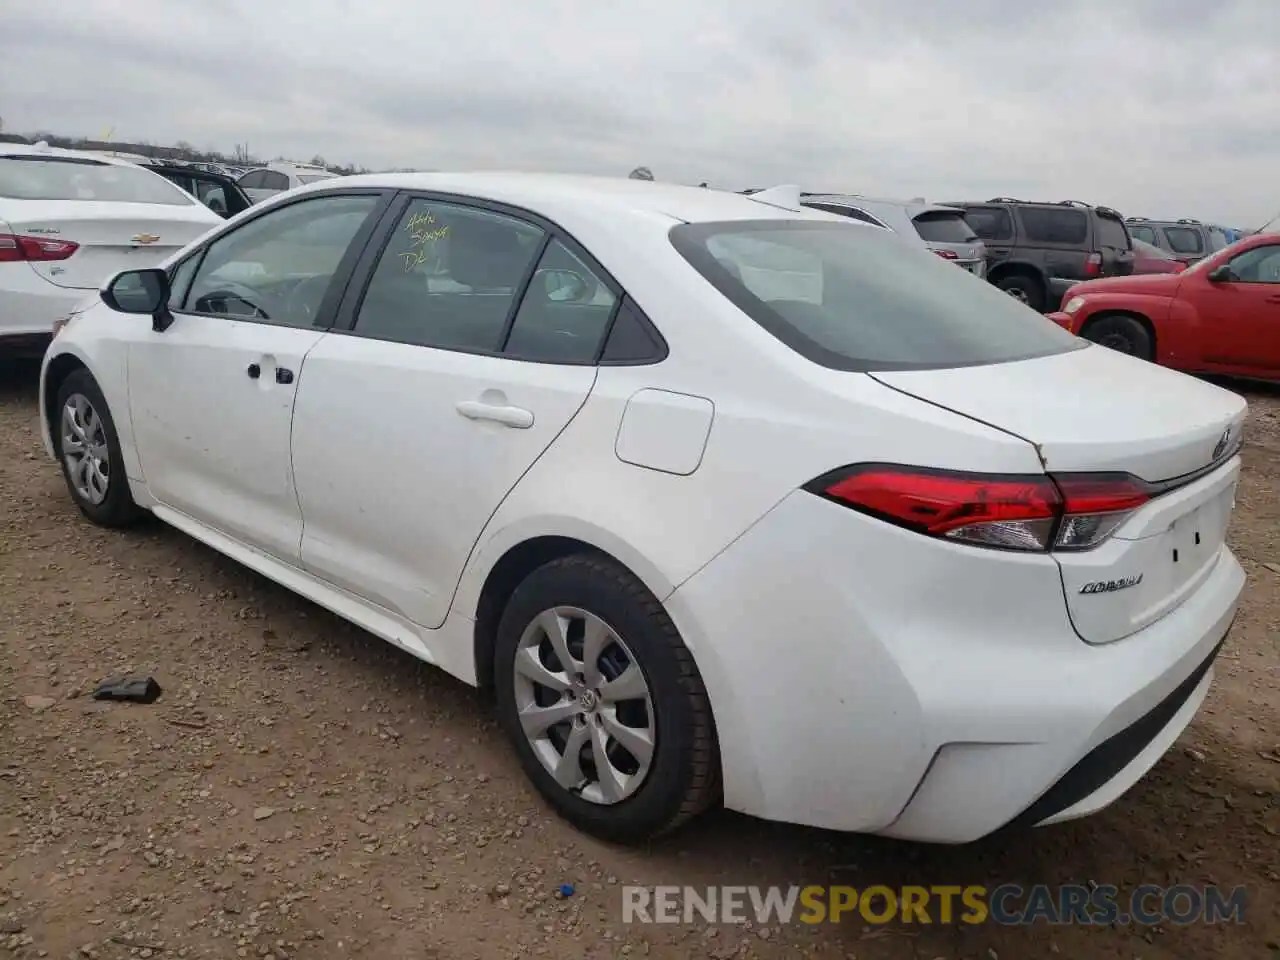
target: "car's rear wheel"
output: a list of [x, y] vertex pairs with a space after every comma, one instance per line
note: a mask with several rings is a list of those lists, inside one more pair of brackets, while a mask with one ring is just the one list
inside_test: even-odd
[[1126, 354], [1150, 361], [1154, 359], [1154, 348], [1151, 335], [1141, 322], [1130, 316], [1115, 314], [1098, 317], [1092, 321], [1083, 332], [1083, 337], [1095, 343]]
[[1008, 274], [996, 280], [996, 285], [1007, 294], [1037, 311], [1042, 311], [1045, 303], [1045, 294], [1042, 284], [1035, 278], [1022, 274]]
[[82, 513], [94, 523], [108, 527], [123, 527], [135, 522], [144, 514], [133, 500], [123, 468], [119, 440], [107, 403], [97, 382], [87, 370], [81, 369], [70, 373], [60, 385], [57, 394], [57, 406], [51, 426], [54, 444], [68, 490]]
[[636, 844], [673, 829], [713, 804], [719, 793], [718, 758], [710, 704], [693, 659], [661, 604], [633, 574], [606, 557], [581, 553], [552, 561], [532, 572], [511, 596], [498, 627], [495, 679], [500, 719], [529, 778], [559, 813], [580, 829], [608, 840]]

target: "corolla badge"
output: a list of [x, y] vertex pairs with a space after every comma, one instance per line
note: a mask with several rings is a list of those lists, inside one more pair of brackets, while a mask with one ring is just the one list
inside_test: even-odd
[[140, 233], [131, 238], [134, 243], [146, 245], [154, 243], [160, 240], [160, 236], [156, 235], [144, 233]]
[[1144, 575], [1140, 573], [1112, 580], [1107, 580], [1087, 582], [1080, 588], [1079, 593], [1088, 595], [1094, 594], [1115, 592], [1136, 586], [1142, 582]]

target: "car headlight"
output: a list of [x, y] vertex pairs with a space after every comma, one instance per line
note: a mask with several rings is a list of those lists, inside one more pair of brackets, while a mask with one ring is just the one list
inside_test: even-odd
[[1068, 314], [1073, 314], [1078, 311], [1084, 306], [1086, 299], [1084, 296], [1075, 296], [1070, 298], [1062, 310]]

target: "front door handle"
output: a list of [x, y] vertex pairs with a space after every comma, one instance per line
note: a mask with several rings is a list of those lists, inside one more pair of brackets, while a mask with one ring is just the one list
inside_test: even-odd
[[259, 364], [255, 363], [250, 363], [247, 368], [246, 372], [249, 378], [255, 380], [259, 378], [261, 374], [261, 368]]
[[458, 413], [471, 420], [487, 420], [518, 429], [528, 429], [534, 424], [534, 414], [530, 411], [519, 407], [490, 404], [477, 401], [461, 401], [456, 407]]

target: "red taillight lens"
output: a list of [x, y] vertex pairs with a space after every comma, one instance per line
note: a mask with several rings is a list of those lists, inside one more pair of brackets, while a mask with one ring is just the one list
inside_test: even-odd
[[1089, 255], [1086, 261], [1085, 272], [1087, 276], [1095, 277], [1101, 274], [1103, 258], [1100, 253], [1095, 252]]
[[866, 464], [843, 468], [819, 478], [804, 488], [828, 499], [919, 533], [995, 548], [1029, 551], [1088, 549], [1104, 541], [1136, 509], [1151, 498], [1143, 482], [1124, 474], [1004, 475], [961, 473], [886, 464]]
[[77, 243], [70, 241], [20, 235], [0, 234], [0, 262], [38, 261], [54, 261], [65, 260], [72, 256], [79, 247]]
[[940, 257], [949, 260], [958, 260], [958, 256], [954, 251], [942, 249], [936, 249], [932, 251]]

